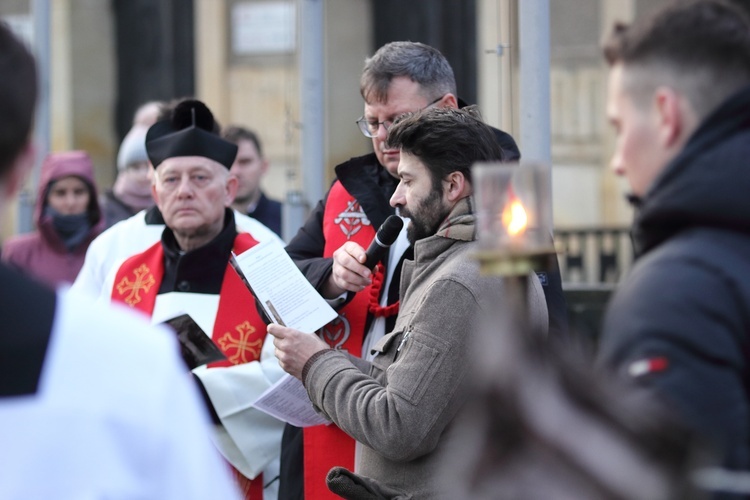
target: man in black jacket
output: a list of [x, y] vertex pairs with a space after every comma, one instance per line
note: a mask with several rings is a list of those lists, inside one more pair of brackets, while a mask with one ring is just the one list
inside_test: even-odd
[[232, 208], [257, 220], [270, 229], [280, 237], [282, 236], [282, 203], [267, 196], [261, 187], [261, 180], [268, 171], [270, 164], [264, 153], [260, 138], [256, 132], [241, 126], [234, 125], [225, 128], [222, 132], [222, 137], [238, 146], [238, 153], [230, 171], [238, 180], [238, 187], [237, 194], [232, 204]]
[[[351, 353], [366, 357], [374, 343], [394, 326], [397, 310], [399, 277], [403, 255], [412, 255], [404, 233], [391, 248], [389, 254], [373, 273], [361, 264], [364, 251], [373, 239], [375, 231], [394, 210], [388, 203], [399, 181], [396, 176], [400, 151], [385, 147], [387, 131], [395, 118], [404, 113], [432, 106], [451, 108], [460, 107], [453, 70], [439, 50], [423, 44], [410, 42], [392, 42], [380, 48], [366, 63], [360, 82], [360, 91], [364, 101], [364, 115], [356, 122], [364, 135], [372, 139], [374, 153], [352, 159], [335, 167], [337, 180], [287, 247], [288, 252], [309, 280], [326, 298], [340, 301], [342, 308], [338, 319], [324, 329], [323, 338], [331, 347], [347, 349]], [[316, 479], [303, 482], [308, 499], [325, 492], [325, 473], [333, 466], [353, 466], [353, 445], [345, 445], [346, 438], [335, 427], [306, 429], [303, 438], [299, 429], [287, 427], [282, 445], [280, 498], [303, 498], [302, 475]], [[539, 269], [550, 316], [549, 336], [564, 336], [567, 331], [566, 309], [556, 258], [551, 269]], [[494, 130], [508, 161], [518, 160], [520, 154], [513, 138], [505, 132]], [[299, 450], [304, 439], [304, 461]], [[314, 490], [315, 485], [321, 486], [322, 491]]]
[[679, 3], [631, 26], [617, 25], [604, 49], [610, 66], [608, 114], [618, 136], [611, 168], [629, 181], [637, 211], [633, 226], [637, 263], [612, 299], [606, 316], [599, 362], [648, 389], [715, 449], [723, 466], [747, 470], [750, 466], [750, 402], [748, 395], [750, 348], [750, 174], [750, 21], [739, 10], [720, 0]]

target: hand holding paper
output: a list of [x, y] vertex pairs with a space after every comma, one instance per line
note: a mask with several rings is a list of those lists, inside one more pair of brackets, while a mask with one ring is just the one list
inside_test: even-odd
[[273, 342], [276, 349], [276, 355], [282, 368], [288, 373], [296, 378], [301, 380], [302, 369], [309, 358], [318, 351], [329, 349], [328, 345], [315, 335], [298, 331], [294, 329], [274, 324], [268, 326], [267, 332], [275, 337]]
[[230, 262], [257, 300], [272, 323], [268, 327], [267, 332], [274, 336], [274, 344], [281, 368], [295, 376], [287, 375], [269, 388], [252, 403], [254, 407], [279, 419], [300, 426], [317, 425], [328, 421], [316, 413], [299, 379], [305, 363], [313, 353], [330, 347], [313, 333], [337, 317], [336, 313], [305, 278], [280, 244], [266, 240], [237, 256], [233, 256]]
[[335, 318], [337, 314], [310, 284], [294, 263], [280, 244], [270, 240], [258, 244], [239, 255], [233, 257], [231, 263], [263, 308], [267, 316], [272, 322], [285, 325], [306, 332], [314, 332]]

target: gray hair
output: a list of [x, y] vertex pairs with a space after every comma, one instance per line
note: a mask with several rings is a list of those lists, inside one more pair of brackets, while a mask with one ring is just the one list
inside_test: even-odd
[[447, 60], [437, 49], [421, 43], [405, 41], [390, 42], [383, 46], [371, 57], [366, 60], [365, 65], [360, 81], [360, 92], [365, 102], [386, 102], [388, 90], [392, 79], [398, 77], [407, 77], [421, 86], [423, 96], [430, 100], [449, 93], [456, 94], [456, 84], [453, 71]]

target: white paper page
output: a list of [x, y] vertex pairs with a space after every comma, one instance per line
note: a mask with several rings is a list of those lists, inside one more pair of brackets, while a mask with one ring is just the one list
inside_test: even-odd
[[305, 427], [331, 423], [315, 411], [302, 382], [293, 376], [287, 374], [270, 387], [253, 402], [254, 407], [278, 419], [299, 427]]
[[319, 329], [337, 317], [337, 313], [320, 295], [305, 278], [280, 244], [274, 241], [265, 241], [238, 255], [236, 260], [257, 298], [273, 321], [301, 331], [311, 333]]

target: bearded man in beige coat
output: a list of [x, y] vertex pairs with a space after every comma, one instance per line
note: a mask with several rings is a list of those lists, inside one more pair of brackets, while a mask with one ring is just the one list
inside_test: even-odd
[[[376, 493], [387, 498], [439, 498], [438, 462], [451, 433], [452, 422], [465, 401], [464, 387], [471, 362], [471, 346], [486, 307], [496, 307], [503, 299], [503, 279], [480, 277], [475, 258], [476, 218], [472, 207], [470, 166], [475, 162], [502, 160], [503, 154], [490, 128], [479, 119], [475, 111], [432, 108], [405, 117], [390, 128], [387, 142], [394, 148], [400, 148], [399, 183], [390, 203], [409, 219], [408, 236], [414, 247], [414, 261], [405, 261], [400, 286], [401, 306], [394, 330], [374, 345], [372, 363], [331, 348], [316, 336], [276, 325], [269, 326], [282, 369], [301, 379], [315, 408], [359, 442], [355, 474], [343, 468], [333, 468], [327, 477], [330, 490], [345, 498], [360, 498]], [[529, 309], [533, 326], [546, 332], [547, 312], [543, 291], [535, 274], [529, 274]], [[344, 272], [362, 276], [365, 272], [365, 251], [354, 253]]]

